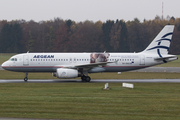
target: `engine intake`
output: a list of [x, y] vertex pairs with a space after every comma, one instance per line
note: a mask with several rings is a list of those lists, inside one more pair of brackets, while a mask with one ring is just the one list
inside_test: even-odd
[[55, 71], [57, 72], [52, 74], [58, 78], [74, 78], [78, 77], [78, 71], [73, 69], [60, 68]]

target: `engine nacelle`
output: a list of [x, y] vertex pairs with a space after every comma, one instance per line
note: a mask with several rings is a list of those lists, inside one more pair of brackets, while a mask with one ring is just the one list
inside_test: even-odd
[[56, 77], [61, 78], [74, 78], [78, 77], [78, 71], [73, 69], [60, 68], [56, 70]]

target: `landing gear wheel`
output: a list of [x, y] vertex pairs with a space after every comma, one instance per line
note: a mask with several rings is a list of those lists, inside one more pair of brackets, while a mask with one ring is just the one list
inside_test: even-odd
[[91, 79], [88, 75], [86, 78], [86, 82], [90, 82]]
[[26, 78], [25, 76], [24, 81], [27, 82], [28, 80], [27, 76]]
[[84, 82], [90, 82], [91, 78], [88, 76], [84, 76], [84, 75], [81, 77], [83, 83]]
[[83, 75], [81, 78], [82, 80], [82, 82], [86, 82], [86, 76]]

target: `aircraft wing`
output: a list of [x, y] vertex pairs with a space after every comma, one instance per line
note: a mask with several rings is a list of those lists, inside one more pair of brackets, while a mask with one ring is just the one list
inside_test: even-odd
[[119, 60], [112, 62], [104, 62], [92, 63], [84, 64], [70, 65], [64, 65], [63, 68], [69, 68], [74, 69], [79, 68], [90, 69], [96, 67], [98, 67], [106, 65], [109, 63], [117, 63], [118, 61]]
[[97, 63], [91, 63], [87, 64], [77, 65], [74, 67], [81, 68], [91, 68], [101, 66], [107, 65], [109, 63], [114, 63], [112, 62], [101, 62]]

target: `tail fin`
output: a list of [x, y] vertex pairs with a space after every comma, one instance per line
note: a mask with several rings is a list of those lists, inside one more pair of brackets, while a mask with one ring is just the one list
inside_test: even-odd
[[169, 47], [170, 45], [173, 32], [174, 28], [174, 25], [166, 25], [161, 31], [150, 44], [143, 52], [148, 53], [156, 53], [160, 56], [158, 57], [162, 57], [162, 55], [167, 55], [169, 51]]

